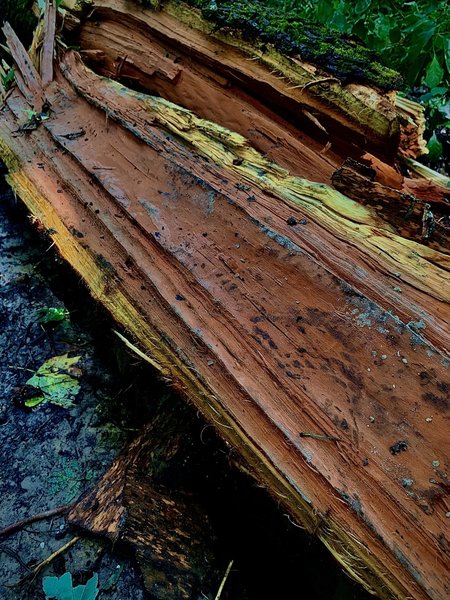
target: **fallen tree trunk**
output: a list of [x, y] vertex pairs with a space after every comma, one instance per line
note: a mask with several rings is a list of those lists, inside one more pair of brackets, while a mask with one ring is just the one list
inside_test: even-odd
[[[265, 53], [231, 31], [212, 34], [197, 10], [170, 1], [157, 13], [121, 0], [96, 0], [86, 12], [65, 15], [80, 52], [61, 51], [53, 80], [46, 88], [33, 72], [31, 80], [23, 52], [12, 38], [20, 86], [8, 93], [0, 118], [0, 155], [9, 167], [9, 182], [95, 296], [134, 338], [159, 372], [187, 397], [242, 455], [252, 473], [302, 526], [315, 533], [356, 580], [381, 598], [442, 598], [447, 595], [448, 447], [445, 437], [449, 409], [448, 356], [449, 307], [448, 194], [441, 181], [428, 182], [439, 199], [439, 236], [422, 228], [433, 209], [415, 203], [411, 224], [401, 227], [392, 202], [400, 202], [415, 186], [394, 170], [401, 156], [415, 156], [422, 146], [420, 111], [409, 106], [409, 121], [387, 93], [357, 84], [342, 84], [323, 72], [269, 48]], [[348, 157], [384, 174], [384, 182], [373, 186], [367, 174], [355, 185], [343, 182], [355, 201], [329, 186]], [[25, 122], [26, 109], [42, 100], [47, 105]], [[382, 211], [366, 205], [371, 192]], [[358, 185], [365, 183], [364, 199], [358, 198]]]

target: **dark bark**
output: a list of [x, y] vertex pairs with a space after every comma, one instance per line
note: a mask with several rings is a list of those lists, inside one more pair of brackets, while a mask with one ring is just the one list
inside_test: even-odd
[[174, 413], [166, 406], [152, 423], [144, 428], [125, 454], [117, 459], [95, 487], [73, 507], [68, 516], [69, 522], [93, 534], [108, 537], [114, 544], [125, 543], [135, 554], [143, 576], [145, 586], [151, 597], [159, 600], [190, 599], [197, 597], [201, 589], [210, 589], [214, 573], [214, 539], [206, 516], [189, 495], [178, 490], [169, 484], [174, 472], [182, 472], [187, 449], [186, 437], [191, 431], [189, 426], [191, 422], [184, 411], [179, 411], [177, 405]]

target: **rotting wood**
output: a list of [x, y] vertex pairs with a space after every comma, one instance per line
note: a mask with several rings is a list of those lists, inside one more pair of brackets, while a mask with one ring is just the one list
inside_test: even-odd
[[[425, 202], [442, 204], [446, 206], [450, 205], [450, 189], [449, 180], [421, 164], [407, 160], [404, 166], [404, 169], [411, 172], [409, 176], [404, 176], [400, 172], [390, 165], [381, 161], [369, 153], [365, 153], [361, 158], [362, 163], [371, 168], [375, 174], [374, 181], [386, 186], [399, 190], [406, 194], [413, 194], [419, 199]], [[419, 165], [423, 170], [415, 174], [413, 165]]]
[[29, 57], [24, 47], [9, 24], [5, 23], [3, 27], [3, 32], [13, 59], [17, 66], [18, 72], [16, 75], [16, 83], [29, 104], [33, 108], [41, 107], [43, 102], [42, 87], [42, 81], [40, 76]]
[[[447, 594], [445, 543], [446, 516], [445, 491], [448, 484], [448, 448], [445, 437], [448, 403], [449, 254], [401, 237], [376, 213], [325, 185], [304, 180], [329, 181], [340, 154], [336, 151], [320, 179], [312, 176], [301, 151], [289, 157], [292, 168], [263, 156], [242, 136], [163, 99], [136, 92], [91, 72], [74, 52], [66, 53], [46, 94], [54, 110], [50, 119], [29, 135], [13, 133], [27, 103], [18, 91], [12, 91], [0, 119], [0, 153], [10, 169], [9, 181], [35, 217], [44, 224], [61, 253], [84, 278], [93, 292], [182, 393], [187, 395], [247, 461], [251, 472], [286, 506], [293, 518], [318, 536], [353, 577], [381, 597], [443, 598]], [[240, 65], [244, 59], [235, 49], [217, 67], [216, 80], [227, 76], [232, 64]], [[295, 124], [274, 118], [278, 131], [294, 148]], [[203, 54], [194, 53], [189, 70], [203, 70]], [[160, 23], [161, 13], [142, 12], [144, 22]], [[263, 114], [263, 101], [244, 97], [246, 109], [253, 104]], [[300, 436], [301, 431], [340, 439], [340, 441]], [[69, 137], [82, 123], [85, 136]], [[153, 37], [138, 44], [154, 49]], [[113, 59], [107, 48], [101, 49], [107, 63]], [[310, 165], [320, 144], [312, 144]], [[171, 29], [172, 49], [178, 31]]]
[[[126, 454], [116, 459], [97, 485], [74, 505], [68, 516], [69, 522], [88, 531], [92, 534], [106, 537], [115, 544], [123, 543], [132, 548], [140, 568], [147, 592], [157, 600], [186, 599], [197, 597], [201, 589], [206, 589], [212, 584], [213, 568], [213, 538], [209, 524], [205, 516], [189, 496], [173, 490], [157, 481], [165, 478], [169, 479], [168, 473], [183, 453], [182, 447], [185, 443], [183, 436], [186, 430], [185, 415], [169, 413], [155, 418], [151, 425], [147, 425], [131, 445]], [[165, 457], [165, 467], [161, 468], [161, 456]]]
[[[226, 84], [243, 91], [248, 90], [254, 97], [262, 96], [275, 107], [275, 121], [283, 119], [305, 127], [310, 119], [302, 116], [302, 108], [313, 114], [327, 130], [332, 132], [332, 141], [338, 145], [344, 145], [350, 153], [352, 145], [372, 144], [383, 154], [391, 155], [397, 152], [404, 118], [388, 98], [365, 86], [353, 84], [345, 86], [331, 82], [304, 88], [322, 77], [312, 65], [305, 64], [297, 58], [288, 58], [269, 48], [264, 52], [238, 37], [214, 30], [213, 26], [203, 20], [198, 12], [176, 2], [165, 2], [162, 11], [153, 12], [147, 11], [131, 12], [127, 0], [100, 0], [95, 3], [89, 19], [84, 20], [73, 41], [88, 49], [103, 49], [110, 59], [101, 67], [107, 75], [114, 74], [116, 57], [127, 55], [122, 73], [124, 79], [128, 76], [148, 89], [150, 77], [167, 99], [182, 103], [180, 97], [185, 97], [184, 104], [197, 95], [197, 89], [204, 89], [204, 107], [199, 97], [195, 99], [196, 111], [207, 118], [218, 121], [219, 111], [211, 112], [216, 103], [211, 104], [211, 91], [217, 95]], [[167, 48], [180, 66], [187, 65], [186, 72], [176, 87], [168, 86], [164, 76], [153, 75], [154, 64], [151, 51], [149, 63], [142, 69], [142, 58], [136, 57], [136, 48], [142, 47], [143, 39], [151, 40], [151, 46], [160, 52]], [[234, 120], [221, 123], [236, 130], [237, 111], [233, 111]], [[419, 128], [409, 119], [410, 136]], [[226, 119], [227, 105], [222, 103], [220, 113]], [[121, 27], [133, 32], [132, 36], [121, 35]], [[221, 74], [214, 86], [214, 77], [211, 73]], [[228, 102], [232, 102], [232, 95], [224, 91]], [[164, 62], [160, 58], [157, 64], [164, 70]], [[313, 126], [313, 136], [317, 137], [317, 128]], [[323, 147], [327, 138], [319, 137]], [[196, 58], [196, 64], [192, 65], [192, 55]]]
[[[333, 174], [332, 181], [334, 187], [349, 197], [359, 201], [365, 205], [373, 206], [377, 213], [381, 215], [385, 221], [393, 225], [398, 233], [403, 237], [417, 241], [426, 241], [430, 238], [429, 247], [445, 253], [450, 252], [450, 204], [443, 199], [430, 197], [428, 202], [418, 198], [413, 194], [389, 187], [373, 180], [376, 176], [376, 171], [367, 168], [362, 164], [349, 159], [346, 163]], [[424, 217], [428, 213], [431, 220], [432, 235], [427, 234], [428, 230], [424, 230]], [[412, 185], [410, 189], [415, 189]]]

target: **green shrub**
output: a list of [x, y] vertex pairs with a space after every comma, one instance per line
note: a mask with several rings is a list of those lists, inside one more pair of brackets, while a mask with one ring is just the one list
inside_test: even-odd
[[385, 64], [400, 72], [409, 86], [419, 85], [423, 81], [431, 88], [450, 83], [450, 3], [446, 0], [418, 0], [414, 2], [405, 2], [398, 0], [358, 0], [354, 2], [347, 0], [267, 0], [267, 4], [283, 10], [295, 10], [300, 15], [338, 30], [343, 33], [356, 35], [364, 41], [370, 49], [376, 50], [384, 60]]

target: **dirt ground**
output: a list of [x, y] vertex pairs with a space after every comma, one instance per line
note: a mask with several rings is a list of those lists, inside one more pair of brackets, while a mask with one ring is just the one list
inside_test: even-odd
[[[181, 465], [166, 477], [170, 486], [187, 491], [197, 502], [214, 532], [215, 577], [193, 595], [193, 600], [215, 599], [220, 580], [230, 560], [235, 561], [221, 596], [222, 600], [305, 598], [313, 600], [364, 600], [369, 597], [347, 578], [319, 543], [292, 524], [266, 493], [232, 467], [233, 456], [216, 438], [213, 428], [205, 425], [200, 416], [161, 385], [147, 366], [129, 355], [114, 338], [109, 320], [89, 297], [82, 283], [61, 262], [45, 239], [36, 234], [36, 224], [30, 224], [22, 205], [0, 180], [0, 528], [18, 520], [74, 501], [104, 473], [115, 456], [124, 450], [135, 432], [167, 402], [184, 412], [189, 423], [185, 454]], [[0, 599], [44, 599], [42, 577], [71, 571], [75, 584], [85, 583], [94, 572], [99, 574], [100, 599], [118, 600], [152, 598], [144, 590], [138, 568], [126, 548], [112, 548], [108, 542], [84, 537], [31, 582], [15, 586], [34, 564], [43, 560], [78, 533], [66, 525], [63, 516], [28, 525], [13, 535], [0, 538]], [[71, 408], [64, 408], [47, 402], [30, 409], [24, 404], [33, 394], [26, 383], [47, 359], [66, 354], [81, 357], [78, 364], [80, 389]], [[63, 320], [50, 324], [42, 323], [50, 308], [66, 310]]]
[[[123, 430], [103, 418], [101, 405], [111, 397], [111, 376], [100, 362], [88, 333], [67, 319], [56, 327], [45, 328], [39, 321], [44, 309], [62, 307], [62, 302], [54, 295], [39, 268], [47, 260], [46, 268], [58, 269], [57, 262], [47, 247], [34, 236], [21, 209], [10, 192], [2, 190], [0, 206], [0, 369], [1, 376], [0, 417], [1, 474], [0, 479], [0, 527], [20, 519], [73, 501], [105, 471], [112, 459], [122, 449], [127, 437]], [[63, 518], [56, 517], [27, 527], [7, 539], [0, 539], [0, 595], [1, 599], [42, 598], [42, 575], [30, 586], [14, 586], [27, 572], [27, 566], [44, 559], [74, 536], [66, 527]], [[61, 574], [68, 569], [81, 582], [88, 571], [98, 571], [102, 585], [124, 565], [116, 586], [107, 595], [112, 600], [131, 598], [138, 600], [145, 597], [136, 569], [125, 559], [105, 553], [101, 542], [85, 539], [52, 565], [53, 572]], [[81, 356], [81, 389], [72, 408], [66, 409], [47, 403], [30, 410], [24, 406], [27, 390], [24, 384], [47, 359], [68, 353]]]

